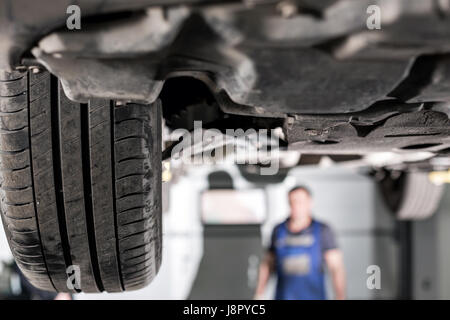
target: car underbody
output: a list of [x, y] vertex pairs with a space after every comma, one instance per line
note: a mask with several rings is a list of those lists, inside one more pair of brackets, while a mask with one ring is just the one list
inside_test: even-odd
[[[421, 160], [436, 157], [448, 157], [449, 148], [450, 76], [450, 23], [444, 7], [433, 1], [341, 1], [254, 1], [250, 3], [237, 1], [177, 1], [161, 3], [157, 1], [129, 1], [126, 6], [110, 1], [82, 3], [82, 30], [68, 30], [60, 25], [67, 14], [57, 1], [47, 15], [33, 18], [27, 16], [37, 4], [22, 4], [18, 1], [4, 3], [5, 13], [18, 18], [3, 36], [0, 62], [3, 68], [44, 67], [59, 77], [69, 98], [82, 103], [94, 98], [151, 103], [162, 96], [164, 115], [170, 128], [189, 127], [188, 119], [202, 120], [205, 125], [220, 127], [244, 125], [255, 128], [282, 127], [284, 142], [289, 148], [308, 154], [333, 154], [362, 155], [373, 152], [395, 152], [401, 154], [420, 151], [425, 152]], [[365, 8], [375, 3], [380, 6], [382, 15], [382, 30], [367, 30]], [[23, 17], [18, 14], [25, 9]]]

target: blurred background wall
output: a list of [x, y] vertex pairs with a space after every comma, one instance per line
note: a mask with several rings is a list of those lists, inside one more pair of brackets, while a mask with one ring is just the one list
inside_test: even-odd
[[[263, 248], [267, 247], [273, 227], [284, 220], [288, 214], [287, 191], [296, 184], [306, 185], [311, 189], [314, 199], [314, 217], [329, 224], [335, 231], [339, 245], [343, 251], [348, 281], [348, 299], [394, 299], [398, 297], [400, 273], [399, 264], [399, 250], [396, 231], [396, 221], [385, 206], [373, 180], [363, 173], [346, 168], [333, 167], [324, 169], [306, 167], [293, 169], [283, 182], [268, 185], [251, 183], [243, 178], [236, 167], [232, 165], [223, 166], [191, 167], [171, 184], [167, 200], [168, 205], [164, 214], [164, 229], [163, 262], [158, 276], [149, 286], [139, 291], [115, 294], [78, 294], [75, 299], [162, 299], [211, 298], [207, 291], [216, 293], [216, 297], [227, 297], [237, 290], [244, 290], [243, 298], [252, 293], [256, 284], [257, 269]], [[221, 237], [214, 240], [206, 233], [201, 218], [201, 193], [208, 189], [208, 173], [223, 169], [231, 175], [235, 190], [261, 189], [266, 198], [266, 211], [264, 220], [253, 237], [242, 237], [236, 233], [221, 233]], [[450, 240], [450, 193], [449, 188], [439, 211], [430, 219], [413, 223], [413, 287], [414, 297], [419, 299], [436, 298], [450, 299], [450, 251], [446, 248]], [[368, 276], [367, 267], [371, 265], [378, 265], [381, 270], [381, 290], [368, 290], [366, 283]], [[12, 259], [2, 229], [0, 235], [0, 260]], [[266, 293], [267, 298], [272, 298], [275, 282], [273, 278]], [[227, 287], [219, 280], [234, 275], [236, 279], [236, 288], [231, 280], [227, 280]], [[219, 242], [221, 254], [210, 258]], [[230, 239], [237, 234], [240, 238]], [[255, 245], [255, 239], [259, 243], [259, 247]], [[330, 289], [328, 297], [333, 297]], [[197, 270], [203, 270], [200, 275]]]

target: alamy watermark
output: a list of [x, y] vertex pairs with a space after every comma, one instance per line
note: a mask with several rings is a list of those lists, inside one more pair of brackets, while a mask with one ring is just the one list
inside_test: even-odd
[[371, 265], [367, 267], [366, 272], [369, 275], [366, 281], [367, 288], [370, 290], [375, 290], [373, 289], [380, 290], [381, 288], [381, 268], [377, 265]]
[[78, 265], [69, 265], [66, 270], [67, 278], [66, 285], [69, 290], [79, 292], [81, 291], [81, 275], [80, 266]]
[[[70, 15], [66, 18], [66, 26], [68, 30], [81, 30], [81, 8], [77, 5], [69, 5], [66, 9], [66, 14]], [[381, 30], [381, 10], [380, 6], [376, 5], [368, 5], [366, 12], [369, 16], [366, 21], [366, 25], [369, 30]], [[288, 8], [285, 10], [289, 10], [287, 14], [291, 15], [297, 11], [290, 6], [283, 5], [282, 8]]]
[[80, 30], [81, 28], [81, 8], [77, 5], [69, 5], [66, 10], [66, 13], [70, 15], [66, 18], [66, 25], [67, 29], [72, 30]]
[[216, 129], [204, 129], [202, 125], [202, 121], [194, 121], [194, 128], [192, 132], [185, 129], [176, 129], [170, 135], [169, 140], [176, 143], [171, 152], [171, 159], [179, 160], [186, 164], [216, 164], [231, 160], [237, 164], [250, 164], [259, 165], [260, 175], [273, 175], [277, 173], [279, 169], [279, 142], [275, 129], [262, 129], [258, 130], [254, 129], [226, 129], [224, 133]]
[[369, 5], [366, 11], [369, 16], [366, 21], [366, 25], [369, 30], [380, 30], [381, 28], [381, 8], [377, 5]]

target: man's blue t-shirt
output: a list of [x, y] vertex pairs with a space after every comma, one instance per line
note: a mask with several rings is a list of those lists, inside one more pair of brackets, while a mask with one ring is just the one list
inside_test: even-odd
[[[319, 223], [320, 227], [320, 241], [321, 245], [322, 253], [325, 253], [325, 251], [333, 249], [337, 249], [338, 247], [335, 235], [332, 229], [326, 224], [317, 220], [313, 219], [315, 221]], [[270, 244], [269, 251], [273, 252], [274, 250], [275, 238], [277, 229], [281, 227], [283, 223], [287, 222], [289, 220], [285, 220], [284, 222], [277, 225], [274, 229], [271, 236], [271, 240]], [[306, 234], [312, 234], [312, 223], [307, 228], [297, 233], [290, 233], [294, 236], [302, 236]]]
[[292, 232], [287, 228], [288, 219], [279, 225], [273, 231], [271, 244], [269, 250], [274, 253], [277, 276], [277, 288], [276, 299], [325, 299], [324, 273], [324, 254], [327, 250], [336, 249], [337, 245], [333, 231], [326, 224], [313, 220], [309, 226], [300, 232]]

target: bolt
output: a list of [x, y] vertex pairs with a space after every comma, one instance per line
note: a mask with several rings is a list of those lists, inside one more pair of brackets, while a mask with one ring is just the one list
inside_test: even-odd
[[14, 68], [18, 71], [22, 71], [20, 72], [25, 71], [27, 70], [27, 67], [25, 66], [19, 65], [21, 66], [17, 66]]
[[284, 18], [291, 18], [297, 14], [298, 12], [298, 8], [296, 4], [291, 0], [286, 0], [278, 3], [277, 8], [277, 9]]
[[30, 69], [33, 74], [37, 74], [41, 72], [42, 71], [39, 67], [35, 66], [31, 67], [30, 68]]

